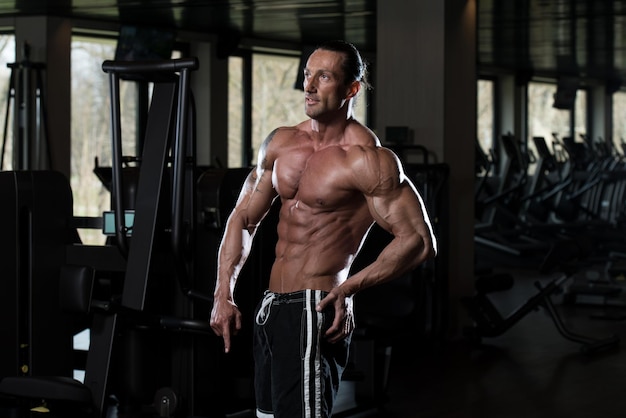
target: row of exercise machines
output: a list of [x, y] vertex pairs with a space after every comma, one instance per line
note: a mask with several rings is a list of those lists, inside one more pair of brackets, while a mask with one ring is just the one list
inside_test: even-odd
[[[477, 266], [476, 295], [464, 301], [476, 323], [475, 335], [488, 337], [502, 334], [530, 312], [539, 307], [545, 307], [563, 336], [582, 344], [581, 351], [590, 352], [619, 344], [618, 337], [596, 338], [574, 335], [564, 326], [550, 296], [557, 292], [562, 293], [564, 303], [608, 305], [625, 304], [626, 289], [618, 278], [623, 276], [626, 257], [626, 162], [623, 151], [600, 141], [595, 142], [583, 136], [579, 141], [554, 135], [550, 144], [542, 137], [532, 137], [535, 153], [510, 133], [500, 137], [497, 150], [491, 149], [487, 154], [476, 141], [476, 210], [475, 237]], [[512, 269], [535, 270], [537, 276], [558, 272], [560, 276], [544, 286], [537, 284], [537, 293], [508, 316], [502, 315], [494, 308], [489, 297], [491, 292], [511, 289], [513, 285], [512, 274], [491, 272]]]
[[[488, 157], [477, 143], [477, 178], [475, 194], [476, 206], [476, 244], [516, 256], [533, 255], [533, 250], [543, 251], [547, 245], [561, 238], [594, 237], [594, 230], [602, 230], [602, 243], [606, 242], [605, 232], [622, 229], [626, 221], [626, 207], [623, 202], [626, 195], [626, 161], [622, 153], [611, 151], [590, 141], [574, 141], [570, 138], [554, 138], [550, 147], [543, 137], [532, 137], [537, 156], [510, 133], [500, 138], [500, 154], [491, 150]], [[612, 249], [620, 250], [621, 236], [614, 233], [608, 235]]]

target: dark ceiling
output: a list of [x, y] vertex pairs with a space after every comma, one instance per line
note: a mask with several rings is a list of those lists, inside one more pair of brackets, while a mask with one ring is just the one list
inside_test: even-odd
[[[376, 53], [376, 0], [87, 0], [0, 0], [0, 17], [20, 14], [37, 15], [45, 14], [201, 32], [237, 38], [283, 43], [297, 46], [312, 45], [323, 39], [338, 38], [348, 39], [368, 54]], [[476, 0], [478, 23], [477, 36], [478, 64], [482, 71], [516, 70], [522, 78], [534, 75], [569, 75], [577, 77], [615, 80], [626, 79], [626, 0]]]
[[626, 0], [517, 0], [513, 1], [491, 0], [478, 0], [478, 29], [477, 34], [478, 62], [482, 70], [493, 68], [515, 69], [522, 77], [546, 75], [571, 76], [583, 79], [598, 79], [614, 81], [626, 80]]

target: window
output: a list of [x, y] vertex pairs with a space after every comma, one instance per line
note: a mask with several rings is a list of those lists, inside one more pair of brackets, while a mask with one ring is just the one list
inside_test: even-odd
[[[0, 157], [2, 160], [1, 169], [5, 170], [9, 170], [13, 168], [12, 153], [13, 148], [12, 144], [13, 140], [13, 111], [16, 103], [12, 103], [8, 114], [6, 113], [9, 100], [11, 69], [6, 65], [0, 65], [0, 97], [1, 103], [0, 110], [5, 117], [3, 124], [3, 131], [2, 144], [0, 144], [0, 152], [4, 152]], [[0, 61], [4, 63], [11, 63], [15, 62], [15, 37], [11, 34], [0, 34]]]
[[[76, 35], [72, 40], [71, 67], [72, 90], [71, 147], [71, 184], [74, 200], [74, 216], [101, 217], [103, 211], [110, 209], [110, 193], [93, 172], [96, 158], [99, 166], [111, 166], [110, 101], [108, 77], [101, 69], [103, 61], [114, 58], [116, 46], [116, 38], [90, 38]], [[136, 90], [131, 82], [122, 82], [120, 86], [123, 151], [124, 155], [135, 155], [135, 139], [137, 104]], [[101, 244], [105, 239], [100, 230], [79, 230], [80, 236], [84, 243], [93, 244]]]
[[574, 118], [573, 133], [575, 137], [580, 139], [588, 135], [587, 128], [587, 90], [583, 89], [578, 89], [577, 91], [575, 104], [574, 111]]
[[[587, 133], [587, 94], [585, 90], [579, 88], [576, 92], [575, 104], [571, 110], [558, 109], [554, 107], [554, 98], [557, 91], [557, 85], [548, 83], [532, 82], [528, 84], [528, 125], [529, 139], [536, 136], [543, 137], [551, 149], [554, 138], [570, 137], [579, 143]], [[533, 142], [529, 140], [528, 147], [532, 152], [536, 153]]]
[[229, 57], [228, 104], [228, 167], [241, 167], [243, 158], [242, 148], [243, 146], [243, 90], [243, 59], [240, 57]]
[[254, 54], [252, 60], [253, 67], [252, 84], [252, 143], [253, 161], [255, 163], [260, 146], [270, 132], [277, 127], [296, 125], [307, 117], [304, 113], [303, 92], [294, 86], [298, 74], [300, 61], [299, 57], [290, 57], [262, 54]]
[[619, 91], [613, 94], [613, 113], [612, 117], [613, 123], [613, 143], [617, 152], [623, 155], [626, 153], [626, 92], [622, 91]]
[[570, 127], [570, 111], [553, 108], [554, 96], [558, 87], [554, 84], [534, 82], [529, 82], [528, 87], [528, 134], [529, 138], [537, 136], [543, 137], [550, 144], [554, 134], [559, 137], [567, 136], [571, 136]]
[[493, 146], [495, 129], [494, 126], [494, 119], [495, 115], [494, 110], [494, 81], [482, 79], [478, 81], [477, 88], [477, 130], [476, 137], [484, 152], [488, 153]]

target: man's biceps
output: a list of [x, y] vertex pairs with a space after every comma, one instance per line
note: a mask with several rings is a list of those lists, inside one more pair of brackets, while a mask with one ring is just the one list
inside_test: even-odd
[[384, 195], [375, 196], [371, 197], [371, 202], [370, 206], [372, 211], [381, 216], [385, 217], [389, 215], [392, 215], [397, 212], [406, 209], [408, 202], [411, 207], [411, 203], [406, 201], [407, 199], [403, 194], [396, 190], [396, 191], [388, 193]]
[[254, 223], [258, 223], [265, 215], [270, 208], [273, 202], [274, 196], [270, 195], [262, 194], [264, 195], [256, 195], [251, 197], [248, 203], [247, 210], [249, 219], [251, 219]]
[[403, 230], [406, 231], [414, 228], [415, 223], [420, 223], [419, 221], [422, 217], [420, 205], [404, 204], [401, 202], [392, 202], [392, 203], [381, 205], [377, 205], [376, 214], [372, 214], [378, 224], [390, 232], [396, 233]]

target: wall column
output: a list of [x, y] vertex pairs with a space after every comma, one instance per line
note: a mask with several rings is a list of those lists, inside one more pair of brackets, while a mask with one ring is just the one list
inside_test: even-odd
[[384, 130], [389, 126], [408, 126], [412, 143], [424, 145], [435, 155], [436, 161], [448, 164], [450, 169], [448, 207], [449, 236], [439, 236], [441, 254], [449, 261], [448, 273], [449, 301], [449, 328], [451, 336], [460, 335], [465, 315], [460, 308], [459, 298], [473, 293], [474, 273], [474, 148], [476, 133], [476, 0], [448, 0], [442, 1], [420, 0], [379, 0], [377, 4], [377, 41], [375, 93], [376, 97], [376, 113], [374, 117], [374, 127], [384, 143]]

